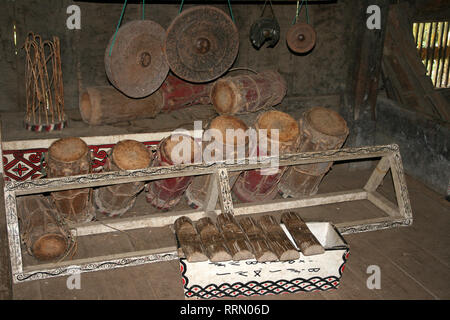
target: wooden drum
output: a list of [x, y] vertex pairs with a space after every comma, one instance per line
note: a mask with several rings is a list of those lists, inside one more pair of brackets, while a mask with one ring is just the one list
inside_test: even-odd
[[[224, 115], [216, 117], [212, 120], [208, 128], [219, 130], [222, 135], [223, 141], [217, 141], [217, 147], [222, 149], [223, 160], [239, 159], [238, 148], [243, 150], [242, 156], [245, 157], [248, 153], [248, 138], [246, 137], [247, 125], [242, 120], [233, 116]], [[213, 175], [201, 175], [195, 177], [185, 193], [189, 205], [194, 209], [203, 207], [203, 204], [207, 194], [210, 181]], [[233, 172], [229, 172], [229, 180], [230, 188], [232, 188], [241, 171], [235, 171]], [[226, 133], [227, 129], [237, 130], [234, 137], [227, 141], [227, 137]], [[203, 143], [204, 150], [210, 143]]]
[[[201, 155], [201, 149], [197, 142], [191, 137], [183, 134], [172, 134], [171, 136], [164, 139], [158, 144], [156, 155], [152, 165], [154, 167], [176, 165], [184, 163], [194, 163], [197, 155]], [[183, 176], [179, 177], [156, 180], [148, 183], [146, 187], [147, 194], [146, 195], [147, 202], [159, 209], [168, 210], [172, 208], [178, 204], [189, 185], [193, 181], [193, 176]]]
[[[341, 148], [349, 134], [349, 130], [345, 121], [336, 111], [322, 107], [315, 107], [303, 113], [299, 120], [299, 124], [301, 135], [300, 142], [298, 146], [297, 152], [319, 151], [337, 149]], [[316, 194], [320, 183], [324, 176], [332, 166], [333, 162], [323, 162], [320, 163], [291, 166], [283, 177], [279, 185], [279, 190], [283, 197], [298, 197], [312, 195]]]
[[[71, 176], [83, 174], [87, 174], [91, 172], [91, 161], [89, 148], [84, 141], [79, 138], [73, 137], [59, 139], [51, 144], [48, 150], [47, 169], [47, 174], [48, 178]], [[94, 212], [90, 203], [90, 198], [91, 188], [76, 189], [63, 191], [52, 192], [51, 195], [58, 211], [65, 218], [74, 222], [82, 222], [91, 221], [94, 216]]]
[[[236, 197], [243, 202], [254, 202], [273, 199], [276, 195], [278, 190], [277, 186], [286, 169], [285, 167], [279, 167], [274, 174], [268, 174], [266, 169], [249, 170], [242, 173], [237, 180], [232, 190]], [[291, 153], [295, 152], [299, 137], [299, 128], [296, 120], [286, 113], [278, 111], [268, 111], [259, 116], [255, 124], [255, 128], [258, 134], [260, 129], [266, 129], [267, 131], [268, 148], [267, 155], [271, 154], [270, 150], [271, 140], [271, 129], [279, 129], [279, 154]], [[260, 156], [260, 147], [259, 145], [256, 153]], [[256, 154], [253, 150], [251, 154]]]
[[60, 218], [56, 209], [52, 207], [48, 199], [41, 195], [33, 195], [29, 196], [19, 197], [17, 201], [22, 241], [26, 248], [29, 254], [39, 260], [46, 261], [56, 259], [67, 253], [73, 243], [71, 233]]
[[[134, 204], [138, 193], [143, 190], [145, 182], [132, 182], [130, 183], [118, 184], [99, 188], [94, 191], [94, 202], [101, 212], [111, 217], [124, 215]], [[130, 170], [143, 169], [150, 166], [152, 158], [152, 154], [150, 150], [146, 148], [143, 143], [133, 140], [123, 140], [116, 144], [111, 151], [105, 163], [104, 170], [109, 171]]]
[[220, 114], [243, 114], [269, 108], [280, 103], [283, 99], [286, 93], [287, 87], [286, 82], [278, 72], [270, 70], [261, 72], [257, 74], [241, 75], [230, 77], [226, 77], [218, 80], [213, 84], [210, 95], [212, 103], [216, 111]]

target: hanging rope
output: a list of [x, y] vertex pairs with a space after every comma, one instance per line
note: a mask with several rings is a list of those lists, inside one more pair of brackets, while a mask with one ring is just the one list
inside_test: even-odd
[[145, 20], [145, 0], [143, 0], [142, 7], [142, 20]]
[[[235, 21], [231, 5], [230, 0], [227, 0], [231, 18], [234, 23]], [[179, 14], [181, 13], [183, 8], [184, 2], [184, 0], [182, 0], [179, 8]]]
[[124, 14], [127, 3], [127, 0], [125, 0], [122, 10], [121, 15], [116, 28], [110, 49], [109, 56], [111, 56], [112, 51], [116, 38], [117, 33], [121, 24], [122, 19]]
[[304, 2], [305, 2], [306, 12], [306, 20], [309, 25], [308, 3], [308, 0], [302, 0], [300, 4], [300, 1], [297, 1], [297, 5], [296, 14], [292, 23], [293, 24], [297, 23], [298, 17], [300, 13]]
[[234, 23], [235, 21], [231, 5], [230, 0], [228, 0], [228, 5], [230, 13], [231, 18]]

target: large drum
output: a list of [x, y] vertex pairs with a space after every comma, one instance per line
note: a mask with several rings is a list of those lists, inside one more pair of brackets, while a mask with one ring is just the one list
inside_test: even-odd
[[277, 71], [270, 70], [261, 72], [257, 74], [241, 75], [231, 77], [227, 77], [217, 80], [214, 84], [211, 90], [211, 101], [214, 107], [219, 114], [243, 114], [269, 108], [281, 103], [286, 94], [287, 86], [285, 81]]
[[[303, 113], [299, 121], [301, 137], [297, 152], [319, 151], [337, 149], [341, 148], [347, 138], [349, 131], [345, 120], [336, 112], [330, 109], [319, 107], [315, 107]], [[279, 185], [279, 190], [283, 197], [298, 197], [316, 194], [320, 183], [322, 179], [332, 166], [332, 162], [323, 162], [321, 163], [292, 166], [287, 171]]]
[[19, 197], [17, 201], [19, 221], [20, 221], [21, 239], [29, 254], [39, 260], [46, 261], [57, 259], [70, 250], [73, 243], [73, 239], [70, 232], [67, 227], [60, 218], [56, 210], [44, 196], [40, 195]]
[[146, 118], [154, 118], [161, 112], [170, 112], [198, 104], [206, 105], [210, 103], [209, 92], [210, 94], [210, 84], [193, 84], [182, 80], [174, 76], [169, 75], [158, 90], [146, 97], [139, 99], [133, 99], [126, 96], [111, 86], [106, 86], [88, 87], [81, 93], [80, 98], [79, 110], [83, 121], [91, 125], [111, 124], [123, 121], [128, 121]]
[[[48, 150], [47, 169], [47, 174], [48, 178], [71, 176], [83, 174], [87, 174], [91, 172], [91, 160], [89, 148], [84, 141], [79, 138], [73, 137], [69, 137], [60, 139], [52, 143]], [[53, 192], [51, 194], [58, 211], [64, 218], [74, 222], [84, 222], [91, 221], [95, 214], [90, 202], [91, 188], [80, 188], [69, 190]]]
[[[226, 160], [233, 161], [239, 158], [244, 158], [248, 153], [248, 139], [246, 133], [248, 129], [247, 125], [241, 120], [236, 117], [224, 115], [216, 117], [212, 120], [208, 128], [218, 130], [221, 134], [223, 140], [209, 143], [203, 142], [204, 151], [211, 143], [215, 143], [216, 149], [221, 150], [222, 159]], [[189, 205], [193, 208], [200, 208], [202, 207], [207, 194], [210, 181], [213, 175], [201, 175], [195, 177], [185, 193]], [[240, 173], [240, 171], [236, 171], [232, 172], [229, 172], [229, 181], [230, 187], [231, 189]], [[227, 137], [227, 129], [235, 130], [235, 135]]]
[[[118, 184], [99, 188], [94, 191], [94, 200], [96, 205], [102, 213], [111, 217], [120, 216], [132, 208], [135, 202], [137, 194], [144, 189], [145, 182], [132, 182], [130, 183]], [[150, 166], [152, 155], [150, 150], [146, 148], [143, 143], [133, 140], [124, 140], [119, 142], [114, 146], [109, 155], [104, 166], [105, 171], [133, 170], [146, 168]]]
[[[201, 149], [197, 142], [191, 137], [183, 134], [172, 134], [171, 136], [164, 139], [158, 144], [156, 155], [152, 165], [154, 167], [176, 165], [184, 163], [194, 163], [201, 154]], [[178, 204], [189, 185], [193, 181], [193, 176], [183, 176], [179, 177], [156, 180], [148, 183], [146, 187], [147, 194], [146, 195], [147, 202], [159, 209], [168, 210], [172, 208]]]
[[[255, 202], [274, 199], [278, 191], [277, 186], [287, 167], [281, 167], [279, 168], [270, 168], [270, 170], [276, 169], [275, 173], [269, 173], [267, 169], [248, 170], [242, 173], [237, 180], [232, 190], [237, 198], [244, 202]], [[267, 130], [267, 154], [269, 157], [272, 153], [270, 146], [274, 143], [275, 138], [271, 130], [276, 128], [279, 133], [279, 154], [291, 153], [295, 152], [299, 137], [299, 128], [296, 120], [286, 113], [278, 111], [269, 111], [260, 115], [254, 125], [259, 137], [264, 133], [259, 130], [263, 129]], [[251, 154], [262, 155], [263, 146], [258, 143], [257, 151], [251, 150]]]

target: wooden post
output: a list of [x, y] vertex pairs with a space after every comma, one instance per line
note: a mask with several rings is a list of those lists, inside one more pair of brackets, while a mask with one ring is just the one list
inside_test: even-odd
[[288, 230], [292, 236], [297, 246], [305, 256], [321, 254], [325, 252], [324, 248], [322, 246], [311, 232], [305, 223], [296, 213], [292, 212], [288, 212], [282, 214], [281, 220]]
[[254, 258], [252, 252], [252, 248], [244, 232], [241, 227], [237, 222], [233, 215], [227, 213], [223, 213], [218, 216], [217, 220], [217, 224], [225, 239], [226, 245], [229, 249], [230, 253], [235, 261], [251, 259]]
[[196, 226], [199, 235], [205, 249], [206, 253], [208, 257], [211, 262], [219, 262], [232, 260], [232, 256], [230, 254], [228, 249], [225, 244], [225, 240], [213, 222], [211, 218], [205, 217], [197, 221]]
[[257, 223], [256, 220], [251, 217], [245, 217], [241, 219], [240, 218], [239, 222], [242, 228], [248, 237], [253, 250], [254, 255], [259, 262], [275, 261], [279, 260], [277, 256], [272, 250], [261, 228]]
[[184, 216], [182, 216], [175, 221], [174, 226], [177, 238], [179, 242], [181, 248], [188, 262], [194, 262], [207, 261], [208, 259], [204, 252], [204, 250], [199, 236], [190, 219]]
[[[381, 68], [389, 5], [389, 0], [365, 0], [357, 2], [357, 10], [360, 14], [355, 17], [355, 22], [354, 26], [356, 34], [354, 43], [356, 51], [355, 57], [356, 65], [351, 77], [350, 84], [351, 95], [350, 100], [354, 110], [353, 117], [353, 124], [350, 130], [351, 134], [348, 141], [349, 145], [354, 146], [371, 145], [375, 143], [376, 120], [376, 105], [378, 93], [379, 78], [381, 73]], [[370, 14], [367, 13], [367, 8], [372, 5], [377, 5], [380, 9], [380, 23], [381, 29], [369, 29], [366, 24]], [[348, 164], [350, 169], [364, 169], [370, 167], [371, 163], [367, 161]]]
[[[9, 254], [8, 245], [8, 239], [7, 232], [4, 206], [3, 185], [3, 175], [0, 175], [0, 186], [1, 190], [0, 203], [1, 212], [0, 217], [0, 300], [8, 300], [12, 299], [12, 283], [10, 258]], [[1, 143], [1, 126], [0, 128], [0, 145]]]
[[265, 215], [258, 219], [259, 224], [262, 230], [265, 234], [268, 241], [273, 251], [277, 256], [280, 261], [296, 260], [299, 259], [299, 254], [292, 243], [288, 238], [277, 220], [273, 216], [269, 215]]

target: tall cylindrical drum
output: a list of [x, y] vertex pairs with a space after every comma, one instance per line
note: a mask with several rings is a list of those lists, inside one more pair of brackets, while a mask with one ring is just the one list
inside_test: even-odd
[[[349, 130], [345, 121], [336, 111], [322, 107], [315, 107], [305, 111], [299, 121], [299, 125], [301, 137], [297, 152], [319, 151], [337, 149], [341, 148], [349, 134]], [[283, 177], [279, 185], [279, 190], [283, 197], [298, 197], [312, 195], [316, 194], [320, 183], [333, 164], [332, 162], [324, 162], [320, 163], [291, 166]]]
[[[94, 202], [101, 212], [111, 217], [120, 216], [132, 208], [135, 202], [137, 194], [144, 189], [145, 182], [130, 182], [132, 183], [117, 184], [99, 188], [94, 191]], [[152, 155], [151, 151], [145, 147], [143, 143], [133, 140], [122, 140], [115, 145], [111, 151], [105, 163], [104, 170], [109, 171], [130, 170], [143, 169], [150, 166]]]
[[[268, 111], [260, 115], [254, 125], [258, 135], [258, 144], [256, 145], [257, 151], [251, 147], [251, 154], [263, 155], [264, 146], [260, 143], [261, 139], [264, 134], [263, 130], [267, 130], [267, 156], [274, 155], [274, 151], [270, 147], [275, 144], [277, 135], [271, 130], [278, 130], [278, 136], [279, 154], [293, 153], [296, 149], [299, 137], [299, 128], [296, 120], [286, 113], [278, 111]], [[254, 202], [273, 199], [276, 195], [278, 190], [277, 186], [287, 167], [281, 167], [279, 168], [270, 168], [271, 172], [266, 169], [249, 170], [242, 173], [237, 180], [232, 190], [236, 197], [243, 202]]]
[[[47, 161], [47, 174], [48, 178], [71, 176], [83, 174], [87, 174], [91, 172], [91, 159], [89, 149], [87, 145], [82, 139], [75, 137], [69, 137], [60, 139], [52, 143], [48, 150]], [[52, 192], [51, 195], [58, 211], [65, 218], [74, 222], [84, 222], [92, 220], [94, 215], [90, 201], [91, 188], [80, 188], [69, 190]]]
[[286, 82], [277, 71], [270, 70], [261, 72], [256, 74], [242, 75], [221, 78], [214, 83], [211, 89], [211, 102], [216, 110], [220, 114], [243, 114], [269, 108], [278, 104], [282, 101], [286, 93], [287, 87]]
[[[244, 158], [248, 153], [248, 138], [246, 134], [248, 129], [247, 125], [241, 120], [235, 116], [222, 115], [213, 119], [208, 127], [208, 129], [203, 136], [204, 140], [202, 146], [203, 146], [203, 161], [213, 161], [218, 158], [205, 159], [206, 156], [219, 151], [218, 160], [234, 161], [240, 158]], [[207, 193], [210, 180], [214, 175], [201, 175], [195, 177], [185, 193], [189, 205], [194, 208], [202, 208]], [[232, 188], [237, 178], [241, 172], [239, 171], [229, 172], [229, 180], [230, 188]], [[216, 134], [223, 140], [216, 140]], [[212, 141], [214, 136], [214, 140], [209, 143], [204, 141]], [[227, 129], [229, 132], [227, 137]], [[217, 130], [216, 133], [212, 130]]]
[[[197, 156], [201, 155], [201, 149], [197, 142], [190, 136], [182, 134], [174, 134], [162, 140], [158, 145], [155, 157], [152, 167], [176, 165], [184, 163], [193, 163], [197, 161]], [[168, 210], [172, 208], [178, 204], [189, 185], [193, 181], [193, 176], [183, 176], [179, 177], [156, 180], [149, 182], [146, 187], [147, 194], [146, 195], [147, 202], [159, 209]]]

